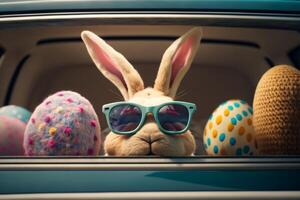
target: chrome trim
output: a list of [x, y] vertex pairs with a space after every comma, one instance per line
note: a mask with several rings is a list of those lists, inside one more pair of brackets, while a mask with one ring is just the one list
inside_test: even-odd
[[225, 170], [240, 169], [247, 170], [270, 169], [300, 169], [300, 158], [192, 158], [147, 158], [107, 158], [104, 157], [100, 158], [39, 158], [31, 159], [33, 158], [23, 159], [25, 158], [18, 159], [0, 158], [0, 171], [19, 170], [105, 170], [109, 171], [120, 170]]
[[[82, 13], [72, 14], [68, 13], [62, 14], [52, 14], [28, 15], [2, 16], [0, 15], [0, 28], [11, 27], [15, 27], [17, 25], [22, 26], [35, 25], [41, 26], [50, 25], [54, 26], [71, 24], [72, 25], [77, 24], [74, 22], [80, 22], [80, 25], [107, 24], [129, 24], [138, 25], [142, 24], [147, 25], [153, 24], [160, 25], [190, 25], [213, 26], [251, 27], [272, 28], [279, 28], [294, 29], [300, 27], [300, 17], [297, 15], [266, 15], [258, 14], [258, 15], [238, 13], [231, 14], [217, 13], [213, 14], [189, 12], [179, 14], [169, 13], [148, 14], [146, 13], [106, 13]], [[44, 22], [44, 24], [40, 23]]]
[[104, 156], [94, 157], [83, 157], [69, 156], [61, 157], [63, 156], [46, 157], [48, 156], [30, 157], [21, 156], [17, 157], [5, 156], [0, 156], [0, 164], [16, 164], [20, 163], [27, 164], [43, 164], [41, 163], [55, 164], [59, 163], [63, 164], [67, 163], [72, 164], [87, 164], [85, 163], [94, 164], [148, 164], [163, 163], [167, 164], [180, 163], [192, 163], [196, 164], [211, 163], [282, 163], [300, 163], [300, 157], [293, 157], [289, 156], [281, 157], [275, 156], [271, 157], [214, 157], [202, 156], [180, 157], [174, 157], [164, 158], [152, 156], [140, 157], [108, 157]]
[[233, 170], [237, 169], [246, 170], [270, 170], [274, 169], [285, 170], [300, 170], [300, 164], [291, 164], [293, 163], [283, 164], [278, 163], [270, 164], [254, 164], [256, 163], [248, 164], [202, 164], [178, 164], [174, 163], [174, 164], [122, 164], [123, 165], [117, 164], [64, 164], [0, 164], [0, 171], [23, 171], [40, 170], [44, 171], [63, 170], [77, 171], [86, 170], [91, 170], [114, 171], [118, 170], [129, 171], [134, 171], [138, 170], [143, 171], [148, 171], [159, 170], [170, 171], [177, 170], [175, 171], [188, 170]]
[[177, 15], [186, 14], [190, 15], [191, 14], [204, 15], [202, 14], [211, 15], [234, 15], [255, 16], [276, 16], [281, 17], [279, 16], [294, 17], [300, 17], [300, 14], [296, 13], [292, 13], [270, 12], [263, 12], [231, 11], [218, 11], [220, 10], [212, 11], [197, 11], [189, 10], [183, 11], [185, 10], [172, 11], [164, 10], [166, 11], [153, 10], [145, 11], [147, 10], [141, 11], [142, 10], [130, 11], [121, 10], [119, 11], [112, 11], [105, 10], [101, 11], [65, 11], [47, 12], [33, 13], [35, 12], [29, 13], [31, 12], [25, 13], [21, 13], [1, 14], [0, 12], [0, 17], [21, 17], [42, 16], [48, 16], [53, 15], [51, 16], [60, 15], [88, 15], [92, 14], [96, 15], [101, 14], [120, 14], [124, 15], [129, 14], [136, 14], [163, 15], [168, 15], [173, 14]]
[[168, 19], [172, 18], [174, 19], [181, 18], [185, 18], [187, 19], [192, 18], [196, 18], [200, 19], [203, 18], [226, 19], [230, 18], [230, 19], [234, 18], [241, 19], [261, 19], [272, 20], [276, 19], [285, 20], [294, 20], [298, 21], [300, 16], [288, 15], [264, 15], [260, 14], [256, 15], [246, 14], [222, 14], [214, 13], [216, 14], [211, 14], [192, 12], [187, 12], [179, 14], [169, 13], [158, 13], [160, 14], [152, 13], [147, 13], [149, 14], [141, 13], [136, 14], [128, 13], [92, 13], [88, 14], [82, 13], [73, 14], [71, 13], [59, 14], [29, 15], [22, 15], [18, 16], [18, 15], [12, 17], [8, 15], [8, 16], [0, 16], [0, 21], [30, 21], [34, 20], [36, 21], [64, 19], [62, 20], [71, 19], [71, 20], [78, 19], [92, 19], [101, 18], [99, 19], [107, 18], [111, 19], [112, 18], [124, 19], [125, 18], [139, 18], [137, 19], [154, 18]]
[[251, 191], [243, 192], [245, 191], [235, 192], [232, 191], [228, 192], [213, 192], [120, 192], [110, 193], [112, 192], [104, 193], [55, 193], [33, 194], [22, 194], [4, 195], [0, 195], [0, 200], [4, 199], [7, 200], [34, 200], [41, 199], [45, 200], [72, 199], [84, 199], [88, 200], [103, 199], [147, 199], [151, 200], [162, 199], [189, 199], [229, 199], [233, 200], [238, 199], [249, 199], [247, 200], [258, 199], [272, 200], [283, 199], [287, 200], [294, 199], [300, 199], [300, 191]]

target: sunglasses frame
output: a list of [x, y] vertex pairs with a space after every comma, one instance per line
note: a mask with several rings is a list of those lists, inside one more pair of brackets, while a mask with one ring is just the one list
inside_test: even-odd
[[[196, 105], [193, 103], [186, 102], [180, 101], [173, 101], [154, 106], [149, 106], [149, 107], [134, 103], [122, 101], [123, 102], [116, 102], [103, 105], [102, 110], [102, 111], [105, 115], [107, 122], [108, 125], [111, 131], [114, 133], [122, 135], [132, 135], [139, 131], [141, 127], [145, 124], [147, 113], [152, 113], [160, 131], [166, 134], [171, 135], [175, 135], [184, 133], [189, 128], [193, 113], [196, 111]], [[113, 130], [110, 123], [109, 117], [111, 112], [113, 108], [121, 105], [130, 105], [138, 107], [140, 109], [142, 116], [139, 124], [134, 130], [125, 132], [121, 131]], [[163, 106], [170, 105], [175, 105], [173, 104], [184, 106], [188, 111], [189, 116], [187, 125], [186, 126], [183, 130], [179, 131], [169, 131], [164, 129], [161, 125], [158, 119], [158, 112]]]

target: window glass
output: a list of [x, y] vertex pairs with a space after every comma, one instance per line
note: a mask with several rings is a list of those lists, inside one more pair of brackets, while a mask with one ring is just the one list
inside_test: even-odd
[[[7, 156], [101, 156], [180, 156], [230, 156], [299, 155], [300, 151], [299, 143], [300, 139], [298, 120], [300, 116], [299, 85], [300, 76], [297, 55], [300, 37], [299, 32], [291, 30], [244, 28], [202, 27], [202, 34], [198, 49], [194, 49], [195, 35], [181, 39], [181, 44], [168, 51], [174, 54], [168, 64], [172, 66], [169, 74], [158, 70], [164, 53], [174, 41], [192, 28], [184, 26], [123, 26], [97, 25], [89, 27], [80, 26], [35, 28], [35, 35], [30, 35], [34, 28], [26, 28], [2, 30], [2, 40], [15, 36], [16, 42], [6, 41], [3, 49], [20, 48], [20, 54], [15, 51], [7, 52], [7, 56], [3, 57], [0, 68], [2, 73], [8, 67], [14, 71], [6, 75], [0, 73], [0, 79], [6, 84], [1, 92], [2, 108], [0, 108], [0, 156]], [[88, 50], [80, 37], [81, 31], [89, 29], [102, 39], [85, 39], [90, 45]], [[157, 75], [166, 76], [167, 84], [140, 91], [141, 83], [140, 76], [145, 87], [153, 87]], [[164, 105], [172, 99], [164, 95], [166, 91], [180, 104]], [[110, 105], [111, 103], [124, 102], [124, 97], [129, 102], [139, 105]], [[121, 70], [124, 65], [129, 65], [125, 58], [131, 63], [139, 74], [130, 68]], [[121, 53], [125, 57], [117, 57], [115, 51]], [[28, 38], [17, 37], [20, 32]], [[187, 74], [181, 73], [187, 69], [192, 62]], [[195, 104], [195, 112], [190, 105], [185, 103]], [[111, 128], [120, 133], [110, 133]], [[0, 59], [4, 52], [0, 47]], [[88, 52], [94, 55], [94, 62]], [[177, 82], [178, 90], [174, 96]], [[131, 75], [124, 77], [127, 72]]]

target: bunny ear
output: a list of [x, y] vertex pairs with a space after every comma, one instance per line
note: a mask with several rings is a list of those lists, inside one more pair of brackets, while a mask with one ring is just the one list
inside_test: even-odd
[[170, 97], [174, 98], [177, 90], [184, 76], [187, 72], [191, 65], [193, 59], [199, 46], [200, 41], [202, 34], [201, 28], [194, 28], [188, 32], [175, 41], [166, 51], [163, 56], [162, 59], [154, 86], [154, 88], [163, 92]]
[[124, 56], [115, 50], [103, 40], [93, 33], [89, 31], [84, 31], [81, 33], [81, 37], [85, 44], [89, 54], [97, 67], [103, 75], [113, 83], [114, 83], [121, 93], [125, 100], [128, 100], [135, 93], [140, 90], [144, 89], [144, 84], [139, 74], [127, 60]]

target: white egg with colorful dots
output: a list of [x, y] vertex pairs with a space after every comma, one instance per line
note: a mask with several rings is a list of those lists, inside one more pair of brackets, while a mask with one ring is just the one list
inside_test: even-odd
[[101, 129], [98, 117], [91, 103], [85, 98], [78, 93], [71, 91], [61, 91], [47, 97], [41, 104], [36, 107], [27, 125], [24, 135], [24, 140], [23, 144], [26, 155], [31, 156], [91, 156], [98, 155], [101, 145]]
[[254, 128], [252, 124], [253, 111], [251, 107], [245, 101], [241, 100], [228, 100], [220, 105], [212, 114], [207, 122], [204, 130], [203, 139], [204, 147], [208, 155], [221, 156], [227, 155], [230, 156], [250, 156], [256, 154], [257, 145], [255, 139]]

